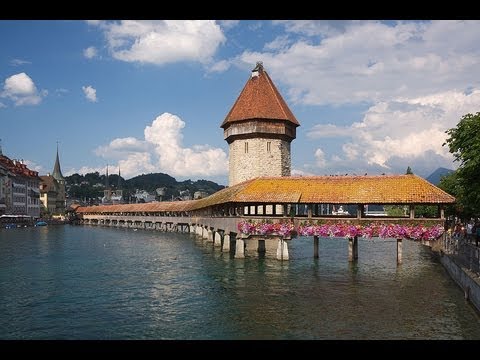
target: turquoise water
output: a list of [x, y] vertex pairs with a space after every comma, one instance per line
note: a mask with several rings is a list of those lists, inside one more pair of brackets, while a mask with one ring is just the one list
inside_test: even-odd
[[427, 248], [417, 243], [404, 241], [403, 264], [398, 268], [396, 264], [396, 242], [387, 240], [359, 240], [359, 262], [355, 265], [349, 264], [347, 240], [341, 239], [320, 239], [320, 260], [313, 259], [313, 242], [311, 238], [301, 238], [290, 241], [290, 262], [256, 258], [236, 259], [189, 234], [168, 233], [67, 225], [5, 230], [0, 230], [0, 339], [480, 339], [480, 318], [471, 305], [465, 302], [462, 292], [449, 277]]

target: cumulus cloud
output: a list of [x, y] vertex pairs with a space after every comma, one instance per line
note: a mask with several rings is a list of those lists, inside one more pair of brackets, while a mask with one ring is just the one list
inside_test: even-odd
[[375, 172], [383, 171], [401, 173], [409, 166], [413, 168], [424, 169], [426, 175], [440, 166], [451, 168], [453, 159], [446, 146], [442, 146], [446, 139], [446, 130], [455, 127], [462, 116], [467, 113], [476, 113], [480, 105], [480, 90], [475, 90], [470, 93], [455, 91], [449, 91], [410, 99], [406, 98], [375, 104], [368, 109], [362, 120], [347, 127], [338, 127], [332, 124], [316, 125], [308, 136], [313, 139], [319, 139], [328, 137], [335, 138], [342, 144], [342, 154], [336, 159], [327, 159], [327, 167], [346, 170], [351, 169], [368, 169]]
[[147, 142], [139, 140], [133, 137], [128, 137], [126, 138], [119, 138], [112, 140], [109, 144], [105, 146], [101, 146], [94, 150], [95, 154], [104, 158], [116, 158], [120, 159], [126, 156], [137, 153], [144, 152], [149, 150], [149, 145]]
[[38, 91], [36, 86], [33, 80], [25, 73], [23, 72], [18, 74], [13, 75], [7, 78], [4, 83], [4, 89], [2, 93], [0, 93], [0, 97], [7, 98], [14, 102], [15, 106], [30, 105], [36, 105], [40, 103], [44, 97], [48, 94], [47, 90]]
[[320, 168], [324, 168], [326, 164], [325, 154], [321, 148], [317, 148], [317, 149], [314, 154], [314, 156], [316, 161], [316, 165]]
[[91, 46], [83, 50], [83, 54], [87, 59], [91, 59], [97, 56], [97, 49], [93, 46]]
[[245, 51], [237, 57], [238, 61], [251, 65], [261, 58], [273, 78], [289, 86], [289, 97], [295, 102], [313, 105], [358, 103], [362, 102], [371, 103], [389, 100], [400, 97], [418, 97], [441, 91], [480, 86], [480, 51], [477, 44], [480, 37], [480, 21], [447, 21], [443, 20], [423, 22], [393, 22], [388, 24], [379, 21], [329, 22], [319, 21], [296, 21], [278, 22], [288, 33], [297, 37], [286, 46], [285, 37], [280, 38], [264, 47], [264, 51]]
[[10, 65], [13, 66], [19, 66], [27, 64], [31, 64], [31, 62], [30, 61], [16, 58], [10, 61]]
[[186, 148], [182, 143], [183, 137], [182, 131], [185, 126], [185, 122], [175, 115], [168, 113], [164, 113], [152, 121], [151, 125], [147, 126], [144, 131], [144, 140], [137, 139], [132, 137], [114, 139], [107, 145], [98, 147], [95, 151], [96, 154], [105, 158], [118, 160], [123, 173], [127, 178], [141, 173], [160, 172], [165, 172], [173, 176], [199, 176], [208, 177], [227, 174], [228, 170], [227, 154], [221, 148], [214, 148], [208, 145], [194, 145]]
[[82, 86], [82, 89], [87, 100], [91, 102], [97, 102], [98, 100], [97, 101], [96, 89], [89, 85], [87, 86]]
[[211, 61], [217, 49], [226, 39], [220, 27], [215, 21], [205, 20], [145, 20], [139, 21], [131, 20], [90, 23], [97, 26], [104, 31], [110, 52], [114, 58], [128, 62], [136, 62], [160, 65], [181, 61], [195, 61], [206, 64]]

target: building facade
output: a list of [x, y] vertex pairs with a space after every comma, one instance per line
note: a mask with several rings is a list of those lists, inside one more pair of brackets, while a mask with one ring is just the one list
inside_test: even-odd
[[247, 82], [221, 126], [224, 130], [224, 139], [229, 143], [229, 186], [260, 176], [291, 176], [291, 142], [296, 136], [296, 128], [300, 125], [263, 67], [262, 63], [258, 62]]
[[3, 155], [0, 150], [0, 215], [26, 215], [37, 219], [40, 215], [40, 194], [39, 187], [40, 179], [37, 172], [29, 169], [23, 161], [13, 160]]

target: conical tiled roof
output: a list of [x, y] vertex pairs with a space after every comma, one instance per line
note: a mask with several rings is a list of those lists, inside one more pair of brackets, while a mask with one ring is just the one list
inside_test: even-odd
[[221, 126], [223, 128], [233, 122], [251, 119], [261, 119], [284, 120], [288, 121], [297, 126], [300, 125], [267, 73], [263, 68], [262, 63], [257, 63], [256, 68], [252, 71], [252, 75], [246, 84]]

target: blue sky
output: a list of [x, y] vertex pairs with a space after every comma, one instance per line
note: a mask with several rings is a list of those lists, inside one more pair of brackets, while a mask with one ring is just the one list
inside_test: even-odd
[[3, 153], [11, 158], [22, 159], [32, 168], [44, 174], [53, 170], [57, 139], [63, 175], [96, 171], [104, 173], [107, 163], [112, 173], [121, 168], [122, 176], [129, 178], [143, 173], [165, 172], [179, 179], [209, 179], [227, 185], [228, 149], [220, 125], [242, 89], [257, 61], [261, 61], [301, 124], [292, 145], [292, 173], [299, 175], [404, 173], [409, 165], [417, 175], [427, 176], [438, 167], [457, 168], [447, 147], [442, 147], [447, 129], [455, 126], [463, 114], [480, 112], [480, 21], [257, 21], [77, 21], [0, 21], [0, 135]]

